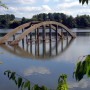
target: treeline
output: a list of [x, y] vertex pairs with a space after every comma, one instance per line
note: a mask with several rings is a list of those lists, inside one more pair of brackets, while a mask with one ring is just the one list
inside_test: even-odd
[[71, 16], [61, 13], [51, 13], [45, 14], [47, 13], [40, 13], [42, 14], [35, 15], [30, 19], [26, 19], [24, 16], [22, 19], [18, 20], [19, 19], [15, 20], [14, 21], [15, 17], [13, 14], [9, 15], [9, 14], [4, 15], [0, 15], [0, 28], [14, 28], [22, 24], [33, 21], [48, 21], [46, 20], [50, 21], [54, 21], [59, 22], [65, 25], [70, 28], [83, 28], [90, 27], [90, 16], [88, 15], [80, 15], [82, 16], [76, 15], [78, 16], [74, 17], [70, 15]]
[[45, 14], [47, 13], [41, 13], [43, 14], [34, 15], [31, 20], [36, 21], [47, 21], [47, 20], [60, 22], [61, 23], [65, 25], [70, 28], [77, 28], [90, 27], [90, 16], [88, 15], [80, 15], [82, 16], [76, 15], [78, 16], [74, 18], [74, 17], [70, 15], [71, 16], [61, 13], [51, 13]]
[[0, 26], [1, 30], [3, 28], [15, 28], [20, 25], [30, 21], [29, 19], [25, 19], [24, 17], [21, 19], [19, 20], [14, 18], [16, 17], [12, 14], [11, 15], [7, 14], [4, 14], [6, 15], [0, 15]]
[[10, 22], [11, 21], [15, 19], [15, 17], [12, 13], [11, 15], [8, 14], [4, 15], [0, 15], [0, 28], [9, 28]]

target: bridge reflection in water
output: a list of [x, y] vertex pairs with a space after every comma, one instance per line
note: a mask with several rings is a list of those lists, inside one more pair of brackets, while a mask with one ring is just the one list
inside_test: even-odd
[[66, 49], [70, 46], [74, 39], [60, 39], [56, 40], [49, 40], [41, 41], [31, 42], [27, 44], [23, 43], [19, 46], [19, 45], [12, 46], [6, 45], [0, 45], [0, 47], [8, 52], [17, 56], [28, 58], [40, 59], [44, 60], [43, 59], [49, 60], [48, 59], [54, 58], [54, 57], [62, 55], [65, 50], [68, 50]]

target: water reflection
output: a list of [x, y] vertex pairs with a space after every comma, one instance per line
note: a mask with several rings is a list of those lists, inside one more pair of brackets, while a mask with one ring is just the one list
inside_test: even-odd
[[2, 64], [1, 60], [0, 63], [1, 64]]
[[[61, 74], [59, 78], [58, 79], [58, 85], [56, 89], [54, 90], [67, 90], [67, 86], [68, 86], [69, 89], [77, 88], [75, 90], [79, 89], [78, 90], [80, 89], [78, 88], [88, 88], [89, 82], [85, 79], [82, 78], [86, 75], [88, 79], [90, 76], [90, 55], [89, 55], [85, 57], [84, 55], [84, 57], [81, 61], [77, 62], [76, 63], [74, 74], [72, 71], [72, 73], [74, 77], [74, 79], [77, 79], [75, 80], [79, 82], [72, 82], [67, 85], [67, 82], [66, 81], [67, 75], [65, 74]], [[29, 89], [27, 90], [30, 90], [30, 87], [32, 82], [29, 80], [19, 75], [14, 72], [9, 71], [5, 71], [4, 74], [8, 76], [9, 80], [13, 80], [18, 87], [19, 88], [21, 88], [21, 89], [22, 90], [22, 88], [27, 88]], [[41, 74], [50, 74], [50, 71], [46, 68], [39, 67], [39, 68], [32, 67], [32, 68], [25, 71], [25, 75], [26, 73], [25, 77], [26, 76], [30, 75], [35, 72], [37, 72]], [[42, 90], [46, 90], [48, 89], [44, 86], [41, 86], [41, 87], [33, 83], [33, 90], [39, 90], [37, 89]]]
[[[68, 84], [68, 87], [69, 89], [82, 87], [83, 88], [87, 88], [88, 84], [88, 83], [89, 82], [84, 79], [83, 78], [84, 75], [86, 75], [88, 79], [90, 76], [90, 55], [89, 55], [87, 56], [83, 59], [83, 62], [82, 60], [78, 62], [76, 62], [75, 70], [73, 74], [74, 78], [78, 81], [80, 81], [78, 83], [74, 82], [75, 83], [72, 82]], [[4, 75], [7, 75], [9, 79], [9, 80], [13, 80], [18, 87], [19, 88], [21, 88], [21, 90], [24, 88], [28, 88], [28, 90], [30, 90], [30, 88], [34, 88], [31, 90], [46, 90], [48, 89], [44, 86], [41, 86], [41, 87], [33, 83], [27, 79], [19, 75], [14, 72], [12, 72], [9, 70], [8, 70], [4, 72]], [[66, 82], [67, 75], [65, 74], [61, 74], [59, 78], [58, 79], [58, 85], [56, 89], [53, 90], [67, 90], [67, 80]], [[40, 69], [42, 68], [37, 68], [37, 71], [34, 67], [34, 72], [38, 72], [38, 70], [41, 71], [39, 70], [44, 71]], [[44, 69], [45, 72], [44, 73], [48, 72], [48, 74], [51, 72], [47, 71], [44, 67], [45, 71]], [[30, 74], [34, 73], [31, 71], [33, 70], [28, 70], [30, 71]], [[51, 88], [50, 90], [52, 90]]]
[[57, 56], [62, 55], [63, 51], [64, 53], [66, 49], [69, 48], [69, 47], [73, 41], [75, 39], [71, 39], [67, 40], [69, 39], [63, 40], [59, 39], [61, 40], [50, 41], [52, 40], [43, 41], [39, 42], [41, 41], [33, 42], [31, 42], [27, 44], [22, 43], [22, 45], [20, 46], [15, 46], [1, 45], [0, 46], [2, 48], [8, 52], [17, 56], [29, 58], [42, 59], [47, 59], [45, 60], [56, 57]]
[[44, 74], [42, 75], [47, 74], [51, 74], [50, 70], [48, 68], [44, 67], [33, 67], [35, 66], [31, 67], [25, 70], [24, 72], [24, 76], [29, 76], [34, 74], [32, 73], [38, 74], [36, 73], [40, 74]]

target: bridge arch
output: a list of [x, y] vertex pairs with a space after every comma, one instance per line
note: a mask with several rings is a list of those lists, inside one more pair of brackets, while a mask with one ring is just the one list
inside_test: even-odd
[[17, 27], [8, 33], [2, 38], [0, 40], [0, 44], [4, 44], [7, 40], [17, 32], [20, 31], [20, 30], [25, 28], [31, 24], [31, 22], [27, 23], [26, 23]]
[[[45, 30], [45, 26], [47, 26], [47, 25], [52, 25], [52, 28], [54, 28], [54, 30], [56, 30], [56, 34], [59, 34], [60, 36], [65, 36], [58, 30], [58, 26], [59, 26], [64, 29], [71, 35], [72, 38], [75, 38], [76, 36], [71, 31], [70, 29], [65, 26], [65, 25], [62, 24], [54, 21], [45, 21], [45, 22], [40, 22], [32, 25], [31, 27], [28, 28], [29, 28], [19, 35], [18, 37], [10, 43], [10, 45], [17, 45], [25, 36], [32, 32], [33, 30], [35, 30], [41, 26], [43, 26], [44, 29]], [[18, 29], [15, 29], [6, 35], [5, 37], [0, 40], [0, 43], [5, 43], [8, 40], [9, 37], [11, 37], [11, 35], [12, 35], [18, 31]], [[26, 27], [31, 24], [30, 23], [24, 24], [25, 26], [24, 27]], [[43, 37], [45, 38], [45, 34], [43, 34]], [[54, 25], [56, 26], [56, 29], [55, 29], [55, 27], [53, 26]], [[10, 35], [10, 34], [12, 34]], [[18, 27], [19, 28], [19, 27]], [[10, 35], [10, 36], [9, 35]]]

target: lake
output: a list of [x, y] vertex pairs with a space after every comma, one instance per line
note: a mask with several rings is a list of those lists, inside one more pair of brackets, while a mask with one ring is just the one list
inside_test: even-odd
[[[63, 74], [67, 75], [66, 82], [67, 80], [67, 86], [68, 90], [90, 90], [90, 78], [87, 78], [86, 73], [78, 82], [76, 78], [73, 78], [73, 73], [74, 73], [77, 60], [78, 58], [78, 62], [81, 60], [82, 56], [90, 54], [90, 29], [82, 29], [80, 30], [76, 29], [72, 29], [76, 36], [76, 39], [72, 40], [71, 38], [57, 41], [53, 39], [54, 40], [46, 40], [45, 42], [39, 41], [41, 42], [34, 42], [27, 44], [22, 44], [22, 42], [20, 42], [19, 46], [0, 45], [0, 63], [1, 61], [0, 68], [0, 90], [18, 90], [19, 86], [15, 83], [15, 79], [12, 77], [8, 76], [8, 72], [4, 73], [4, 72], [8, 70], [15, 73], [16, 80], [19, 78], [17, 77], [22, 77], [23, 81], [28, 80], [31, 82], [31, 86], [37, 84], [40, 86], [42, 86], [43, 85], [49, 89], [56, 89], [58, 85], [58, 80], [60, 75]], [[0, 33], [5, 33], [1, 30], [0, 28]], [[23, 90], [28, 90], [27, 88], [23, 88]], [[1, 35], [0, 39], [2, 37]], [[7, 32], [9, 31], [8, 29]]]

